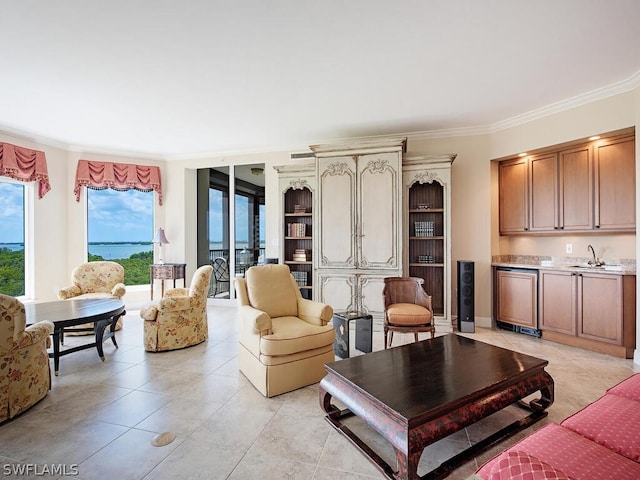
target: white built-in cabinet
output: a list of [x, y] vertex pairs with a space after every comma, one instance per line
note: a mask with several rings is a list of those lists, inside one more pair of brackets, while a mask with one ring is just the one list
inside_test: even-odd
[[[311, 276], [304, 292], [321, 302], [331, 305], [335, 311], [358, 311], [371, 314], [378, 323], [384, 316], [383, 291], [385, 277], [415, 276], [423, 278], [425, 290], [432, 296], [437, 332], [452, 332], [451, 255], [451, 166], [456, 154], [403, 158], [406, 138], [386, 138], [362, 143], [313, 145], [314, 160], [276, 167], [281, 201], [282, 263], [288, 264], [292, 271], [306, 271]], [[305, 238], [292, 237], [287, 226], [289, 222], [307, 223]], [[312, 248], [312, 262], [300, 263], [291, 257], [296, 250]], [[416, 226], [433, 225], [429, 233], [418, 232]], [[294, 212], [296, 204], [309, 205], [306, 212]]]
[[436, 330], [443, 333], [452, 332], [451, 260], [451, 167], [456, 155], [436, 155], [404, 158], [402, 167], [403, 177], [404, 219], [403, 223], [404, 243], [405, 247], [403, 259], [405, 275], [423, 278], [425, 291], [432, 297], [432, 306], [435, 317]]
[[381, 320], [384, 310], [382, 292], [384, 285], [383, 278], [391, 276], [402, 276], [403, 270], [402, 257], [403, 248], [402, 219], [402, 155], [406, 139], [396, 138], [357, 144], [314, 145], [310, 147], [316, 158], [317, 199], [314, 220], [315, 229], [314, 244], [315, 298], [332, 306], [335, 311], [351, 310], [366, 312]]

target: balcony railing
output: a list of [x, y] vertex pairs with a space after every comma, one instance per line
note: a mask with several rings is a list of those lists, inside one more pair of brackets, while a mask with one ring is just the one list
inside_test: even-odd
[[[246, 248], [235, 249], [234, 253], [235, 265], [235, 271], [236, 275], [244, 275], [244, 273], [248, 267], [258, 264], [258, 260], [260, 257], [264, 258], [265, 248], [256, 248], [252, 249]], [[212, 276], [209, 296], [213, 296], [215, 292], [219, 292], [215, 294], [217, 298], [228, 293], [228, 288], [230, 288], [230, 280], [225, 280], [219, 289], [216, 283], [215, 276]], [[214, 259], [220, 257], [224, 258], [229, 263], [229, 249], [215, 249], [209, 251], [209, 260], [211, 264], [213, 264]]]

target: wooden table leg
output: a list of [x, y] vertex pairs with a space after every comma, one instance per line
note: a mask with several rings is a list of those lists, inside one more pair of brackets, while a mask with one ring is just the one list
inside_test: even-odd
[[416, 480], [420, 478], [417, 472], [418, 464], [422, 454], [422, 450], [415, 452], [410, 451], [408, 455], [396, 449], [395, 450], [398, 469], [396, 473], [396, 478], [404, 480]]

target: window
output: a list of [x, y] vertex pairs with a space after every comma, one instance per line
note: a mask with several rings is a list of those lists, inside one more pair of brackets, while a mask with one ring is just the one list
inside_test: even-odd
[[149, 284], [149, 265], [153, 263], [153, 192], [143, 192], [136, 190], [119, 191], [111, 189], [98, 190], [87, 188], [88, 234], [88, 245], [89, 261], [104, 260], [116, 261], [125, 268], [125, 284], [130, 285]]
[[0, 187], [0, 224], [3, 228], [0, 228], [0, 293], [16, 297], [25, 295], [25, 185], [8, 181], [0, 180]]
[[219, 189], [213, 188], [209, 188], [209, 207], [208, 211], [209, 219], [209, 251], [213, 252], [211, 260], [216, 257], [224, 257], [228, 260], [229, 245], [228, 236], [228, 229], [226, 226], [226, 221], [228, 218], [228, 201], [225, 201], [228, 197], [227, 193]]

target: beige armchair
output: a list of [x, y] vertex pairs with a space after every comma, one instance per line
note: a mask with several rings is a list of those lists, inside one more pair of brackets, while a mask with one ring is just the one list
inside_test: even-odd
[[12, 297], [0, 294], [0, 423], [26, 410], [46, 396], [51, 385], [49, 361], [47, 349], [51, 344], [50, 336], [54, 328], [53, 322], [42, 321], [25, 328], [26, 318], [24, 305], [18, 300]]
[[[127, 292], [124, 283], [124, 269], [120, 264], [110, 261], [95, 261], [82, 264], [74, 269], [72, 273], [72, 285], [59, 290], [57, 293], [59, 300], [65, 300], [73, 298], [116, 298], [120, 299]], [[93, 323], [87, 323], [74, 328], [65, 330], [65, 335], [87, 335], [93, 333]], [[122, 329], [122, 317], [116, 322], [116, 330]]]
[[247, 270], [245, 278], [236, 278], [235, 284], [239, 305], [238, 311], [239, 329], [239, 369], [264, 396], [271, 397], [319, 382], [326, 374], [324, 365], [335, 360], [333, 349], [335, 333], [332, 325], [327, 325], [334, 313], [330, 306], [302, 298], [298, 287], [287, 265], [267, 265], [251, 267]]
[[178, 349], [198, 344], [208, 339], [207, 298], [211, 276], [213, 269], [211, 265], [205, 265], [197, 269], [193, 276], [189, 289], [183, 288], [175, 288], [167, 290], [161, 300], [145, 304], [140, 311], [140, 315], [144, 320], [144, 346], [147, 351], [154, 352]]

